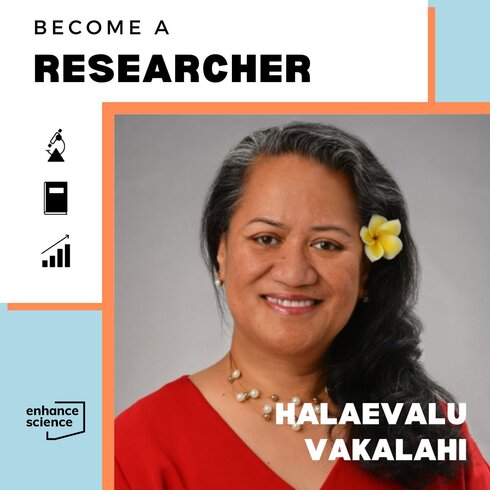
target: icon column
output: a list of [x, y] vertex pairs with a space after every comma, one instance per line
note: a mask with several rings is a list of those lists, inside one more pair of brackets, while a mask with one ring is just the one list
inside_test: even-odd
[[[68, 181], [46, 181], [44, 184], [44, 215], [68, 215]], [[43, 256], [41, 262], [42, 268], [67, 268], [71, 267], [71, 245], [67, 242], [70, 237], [66, 233], [65, 236], [44, 250], [41, 254]], [[55, 163], [65, 163], [63, 155], [67, 146], [62, 135], [62, 129], [58, 129], [49, 140], [48, 147], [46, 151], [49, 155], [48, 162]], [[52, 250], [52, 254], [43, 255]]]

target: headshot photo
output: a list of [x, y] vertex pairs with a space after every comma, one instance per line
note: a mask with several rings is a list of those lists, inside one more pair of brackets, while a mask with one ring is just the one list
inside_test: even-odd
[[115, 117], [115, 490], [255, 489], [340, 490], [373, 489], [490, 490], [490, 432], [486, 418], [490, 408], [488, 348], [490, 342], [488, 294], [490, 290], [490, 230], [483, 226], [490, 204], [490, 115], [122, 115]]

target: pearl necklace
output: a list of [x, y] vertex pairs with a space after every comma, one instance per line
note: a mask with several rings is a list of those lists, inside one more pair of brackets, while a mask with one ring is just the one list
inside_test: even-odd
[[[244, 389], [240, 381], [239, 381], [242, 376], [241, 370], [235, 367], [230, 352], [230, 364], [231, 372], [227, 378], [227, 381], [231, 384], [237, 381], [242, 389], [241, 391], [235, 391], [235, 397], [238, 403], [243, 403], [250, 399], [258, 400], [262, 395], [259, 389], [253, 387], [249, 389]], [[262, 418], [267, 421], [271, 420], [274, 410], [274, 404], [267, 402], [262, 407]], [[318, 415], [320, 412], [320, 406], [321, 400], [319, 396], [311, 397], [311, 402], [314, 406], [314, 410]], [[290, 402], [292, 403], [297, 407], [301, 407], [305, 404], [298, 395], [296, 395], [291, 397]], [[291, 425], [292, 431], [299, 431], [302, 429], [302, 425], [296, 422]], [[269, 399], [276, 403], [280, 398], [278, 395], [273, 393], [269, 397]], [[328, 394], [327, 386], [324, 389], [326, 394]]]

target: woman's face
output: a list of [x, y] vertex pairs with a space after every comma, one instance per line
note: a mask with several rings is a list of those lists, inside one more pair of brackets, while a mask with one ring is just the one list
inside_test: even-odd
[[228, 232], [221, 239], [218, 255], [220, 270], [219, 276], [224, 281], [229, 307], [234, 320], [234, 339], [283, 355], [321, 356], [348, 320], [357, 302], [364, 295], [363, 284], [366, 277], [356, 209], [356, 199], [347, 177], [299, 155], [286, 154], [276, 157], [259, 158], [252, 166], [242, 201], [231, 220]]

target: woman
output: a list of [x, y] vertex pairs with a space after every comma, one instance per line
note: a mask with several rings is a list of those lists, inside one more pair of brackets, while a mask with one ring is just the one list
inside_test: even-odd
[[[378, 425], [348, 423], [328, 426], [310, 423], [275, 424], [276, 402], [294, 402], [296, 416], [311, 402], [316, 411], [325, 402], [334, 415], [353, 403], [360, 413], [364, 402], [404, 403], [404, 415], [411, 404], [419, 403], [426, 413], [433, 403], [441, 417], [451, 396], [426, 376], [418, 360], [420, 325], [413, 312], [417, 287], [417, 256], [410, 233], [404, 200], [395, 182], [362, 141], [336, 128], [319, 124], [294, 123], [258, 131], [247, 137], [228, 154], [210, 190], [201, 222], [203, 251], [221, 300], [225, 298], [234, 326], [230, 352], [216, 364], [189, 377], [182, 377], [132, 406], [116, 422], [116, 489], [321, 489], [417, 488], [440, 489], [490, 489], [489, 469], [463, 425], [433, 425], [390, 423], [382, 416]], [[391, 448], [397, 439], [403, 439], [405, 451], [415, 453], [421, 439], [451, 439], [466, 438], [470, 462], [429, 460], [411, 461], [370, 460], [350, 461], [328, 459], [336, 440], [387, 440]], [[317, 447], [327, 439], [321, 460], [313, 460], [306, 445], [307, 438]]]

